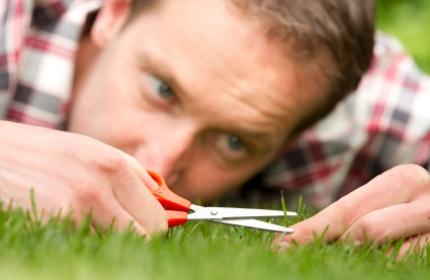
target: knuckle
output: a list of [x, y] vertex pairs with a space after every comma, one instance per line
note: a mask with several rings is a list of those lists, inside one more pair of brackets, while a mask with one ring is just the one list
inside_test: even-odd
[[347, 227], [353, 223], [356, 220], [358, 212], [358, 208], [356, 207], [344, 198], [341, 198], [335, 205], [335, 211], [337, 218], [338, 225], [339, 224], [343, 227]]
[[145, 229], [149, 235], [152, 235], [160, 233], [166, 232], [168, 228], [168, 224], [167, 222], [168, 220], [166, 212], [162, 208], [162, 210], [155, 214], [156, 215], [151, 215], [152, 217], [151, 222], [150, 220], [148, 224], [146, 224]]
[[159, 218], [154, 228], [153, 232], [155, 233], [159, 233], [166, 232], [168, 228], [167, 219], [167, 217], [163, 217], [165, 218]]
[[80, 208], [90, 208], [100, 204], [102, 200], [102, 196], [104, 195], [102, 188], [99, 186], [97, 182], [90, 180], [91, 181], [80, 182], [76, 188], [74, 190], [74, 201], [78, 206]]
[[74, 139], [75, 139], [74, 144], [68, 147], [69, 152], [71, 156], [79, 161], [84, 164], [91, 169], [106, 174], [115, 174], [119, 171], [122, 171], [126, 165], [126, 161], [122, 155], [114, 148], [99, 141], [89, 137], [81, 135], [73, 135]]
[[372, 215], [368, 215], [368, 216], [363, 217], [357, 224], [358, 235], [355, 236], [358, 237], [359, 241], [369, 241], [384, 242], [387, 237], [387, 233], [384, 227], [379, 226], [377, 219], [375, 219]]
[[426, 220], [430, 221], [430, 207], [428, 203], [427, 204], [427, 200], [425, 203], [421, 204], [421, 203], [416, 205], [419, 207], [416, 207], [422, 211], [422, 215]]
[[307, 224], [302, 222], [294, 226], [294, 232], [288, 239], [298, 244], [304, 244], [313, 240], [317, 237], [322, 234], [315, 231], [312, 227]]
[[393, 168], [388, 172], [392, 172], [397, 179], [398, 176], [398, 182], [401, 184], [393, 184], [393, 186], [404, 187], [405, 184], [407, 184], [409, 188], [413, 188], [419, 190], [430, 187], [430, 175], [428, 171], [422, 167], [418, 165], [414, 164], [403, 164]]
[[405, 164], [397, 166], [392, 169], [409, 178], [421, 181], [424, 180], [429, 180], [430, 175], [428, 171], [421, 166], [420, 165], [412, 164]]
[[107, 151], [103, 150], [98, 152], [97, 153], [94, 157], [94, 163], [97, 169], [105, 173], [111, 174], [115, 174], [122, 171], [126, 168], [126, 162], [124, 158], [118, 153], [114, 151]]

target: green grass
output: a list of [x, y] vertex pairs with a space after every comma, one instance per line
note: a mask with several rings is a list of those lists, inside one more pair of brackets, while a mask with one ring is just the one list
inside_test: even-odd
[[383, 31], [394, 35], [401, 40], [405, 48], [414, 58], [421, 69], [430, 74], [430, 32], [429, 28], [430, 24], [430, 0], [378, 0], [377, 13], [378, 14], [377, 21], [379, 29]]
[[303, 279], [362, 279], [365, 275], [366, 279], [426, 279], [430, 272], [430, 258], [412, 253], [400, 263], [395, 261], [395, 254], [387, 254], [387, 248], [377, 248], [371, 245], [359, 247], [341, 243], [325, 244], [317, 240], [313, 244], [298, 248], [293, 248], [283, 253], [277, 253], [269, 249], [273, 234], [265, 232], [204, 222], [193, 223], [174, 229], [166, 235], [155, 238], [149, 242], [131, 232], [119, 233], [112, 230], [101, 233], [91, 233], [88, 223], [76, 228], [70, 222], [54, 219], [46, 225], [41, 225], [32, 215], [21, 210], [0, 210], [0, 279], [170, 279]]

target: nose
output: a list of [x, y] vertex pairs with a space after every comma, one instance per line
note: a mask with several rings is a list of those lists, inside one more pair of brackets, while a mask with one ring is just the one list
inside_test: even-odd
[[145, 168], [155, 171], [164, 177], [167, 184], [171, 187], [175, 185], [183, 176], [186, 171], [194, 140], [194, 134], [191, 128], [184, 127], [178, 127], [166, 133], [150, 133], [136, 148], [134, 155]]

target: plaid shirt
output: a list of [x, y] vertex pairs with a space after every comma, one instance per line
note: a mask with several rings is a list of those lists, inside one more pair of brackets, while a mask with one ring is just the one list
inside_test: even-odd
[[[418, 70], [410, 57], [406, 55], [397, 41], [379, 34], [377, 38], [372, 65], [356, 92], [339, 104], [334, 112], [307, 131], [270, 166], [262, 173], [264, 184], [269, 187], [284, 189], [292, 193], [300, 193], [316, 207], [322, 207], [363, 184], [386, 169], [402, 163], [416, 163], [426, 167], [430, 157], [430, 113], [427, 109], [430, 103], [430, 79]], [[83, 25], [87, 14], [97, 9], [100, 2], [96, 0], [2, 0], [0, 8], [0, 118], [58, 129], [67, 121], [67, 110], [73, 78], [75, 57]]]
[[265, 185], [285, 189], [290, 193], [297, 190], [308, 202], [317, 208], [321, 208], [360, 186], [389, 168], [405, 163], [415, 163], [429, 169], [430, 147], [430, 78], [418, 70], [411, 57], [406, 55], [398, 41], [378, 33], [371, 67], [363, 78], [357, 90], [338, 105], [334, 112], [305, 132], [294, 146], [285, 151], [281, 158], [265, 171], [264, 176]]
[[71, 89], [74, 70], [74, 63], [83, 24], [88, 13], [96, 9], [99, 5], [99, 1], [91, 0], [1, 0], [0, 10], [0, 118], [31, 124], [54, 128], [61, 128], [67, 118], [67, 110]]

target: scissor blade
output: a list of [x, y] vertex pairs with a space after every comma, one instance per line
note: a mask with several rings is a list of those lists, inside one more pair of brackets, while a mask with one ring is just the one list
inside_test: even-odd
[[257, 218], [269, 218], [289, 216], [297, 216], [297, 213], [288, 211], [286, 212], [279, 210], [260, 209], [248, 208], [217, 207], [202, 207], [192, 207], [191, 209], [196, 212], [188, 214], [188, 220], [207, 220], [230, 219], [234, 219]]
[[262, 221], [254, 219], [237, 219], [233, 220], [214, 220], [214, 222], [222, 223], [225, 224], [242, 226], [251, 228], [264, 230], [276, 232], [287, 233], [293, 233], [294, 229]]

